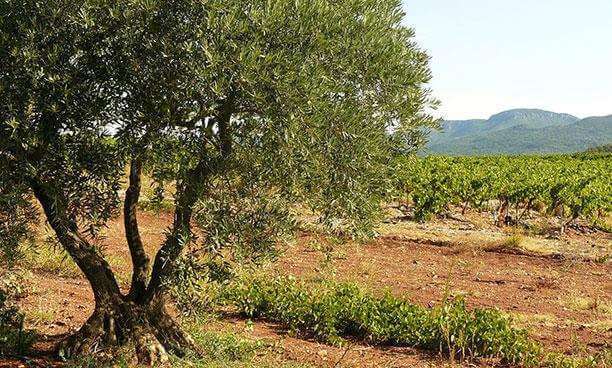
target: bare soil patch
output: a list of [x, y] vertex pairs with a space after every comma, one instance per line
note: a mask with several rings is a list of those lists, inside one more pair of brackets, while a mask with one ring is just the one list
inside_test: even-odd
[[[381, 292], [388, 290], [422, 305], [438, 303], [446, 297], [463, 296], [471, 307], [495, 307], [515, 316], [517, 322], [529, 329], [532, 336], [552, 350], [575, 354], [600, 351], [609, 347], [612, 340], [612, 267], [609, 261], [595, 261], [610, 252], [610, 234], [599, 232], [588, 234], [570, 233], [563, 238], [528, 237], [530, 242], [543, 242], [552, 250], [545, 252], [532, 251], [512, 252], [501, 249], [484, 248], [482, 244], [501, 241], [512, 234], [489, 226], [475, 224], [467, 225], [455, 220], [439, 220], [426, 224], [399, 222], [387, 224], [379, 239], [363, 244], [349, 242], [331, 245], [327, 238], [313, 233], [301, 233], [295, 242], [287, 246], [278, 263], [281, 272], [307, 278], [331, 278], [363, 284]], [[288, 333], [280, 326], [256, 320], [252, 329], [247, 329], [244, 321], [232, 316], [207, 326], [212, 329], [230, 329], [272, 341], [279, 359], [302, 362], [324, 367], [437, 367], [453, 364], [444, 359], [408, 348], [367, 346], [357, 341], [348, 348], [333, 347]], [[36, 329], [43, 336], [35, 346], [34, 366], [61, 366], [60, 362], [51, 360], [50, 355], [56, 342], [83, 324], [93, 310], [93, 295], [86, 281], [80, 277], [64, 278], [38, 270], [28, 280], [30, 291], [20, 302], [28, 327]], [[131, 270], [127, 248], [124, 243], [122, 222], [120, 218], [111, 223], [105, 233], [104, 250], [114, 268], [127, 280]], [[142, 237], [149, 252], [154, 252], [163, 241], [165, 228], [172, 220], [171, 215], [144, 213], [140, 217]], [[0, 361], [0, 367], [16, 367], [24, 365], [25, 361]], [[482, 361], [479, 366], [491, 366], [490, 362]]]
[[386, 236], [366, 244], [349, 244], [335, 247], [330, 256], [320, 251], [313, 250], [314, 244], [325, 241], [310, 234], [302, 234], [299, 241], [288, 249], [280, 261], [281, 266], [286, 273], [306, 277], [321, 277], [322, 273], [330, 274], [343, 281], [356, 281], [378, 290], [389, 290], [395, 294], [407, 296], [411, 300], [422, 305], [434, 305], [449, 296], [464, 296], [469, 306], [498, 308], [515, 315], [518, 322], [530, 328], [532, 335], [551, 349], [569, 353], [577, 353], [585, 350], [599, 350], [607, 346], [612, 339], [612, 331], [610, 327], [612, 295], [612, 266], [608, 263], [598, 263], [591, 261], [486, 251], [465, 248], [457, 249], [450, 247], [406, 241], [400, 237]]

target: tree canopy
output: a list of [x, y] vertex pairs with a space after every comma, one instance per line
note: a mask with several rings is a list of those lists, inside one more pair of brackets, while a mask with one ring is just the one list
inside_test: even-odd
[[[394, 154], [413, 150], [421, 144], [423, 128], [437, 124], [428, 112], [437, 105], [425, 85], [429, 81], [428, 56], [415, 44], [413, 30], [402, 25], [403, 15], [400, 0], [284, 1], [112, 0], [0, 0], [0, 250], [13, 256], [21, 240], [32, 234], [38, 203], [59, 241], [90, 281], [96, 300], [96, 310], [85, 326], [62, 347], [66, 355], [84, 352], [103, 334], [108, 344], [135, 340], [140, 360], [152, 360], [169, 348], [179, 353], [191, 341], [161, 309], [167, 300], [166, 289], [182, 253], [190, 243], [211, 252], [230, 245], [256, 253], [271, 245], [291, 222], [291, 204], [310, 207], [325, 224], [363, 233], [371, 228], [388, 185], [388, 163]], [[139, 234], [137, 212], [143, 172], [149, 174], [159, 186], [160, 196], [168, 183], [175, 189], [166, 195], [174, 201], [174, 219], [163, 245], [155, 255], [146, 254]], [[122, 211], [134, 271], [129, 295], [122, 295], [96, 238], [101, 226]], [[131, 317], [137, 312], [150, 318], [138, 323]]]

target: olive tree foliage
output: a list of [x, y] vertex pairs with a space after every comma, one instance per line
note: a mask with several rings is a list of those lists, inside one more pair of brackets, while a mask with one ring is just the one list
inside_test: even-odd
[[[96, 308], [88, 323], [62, 347], [64, 354], [82, 353], [101, 341], [108, 345], [134, 341], [141, 361], [163, 357], [167, 348], [180, 353], [191, 341], [165, 312], [168, 284], [187, 246], [215, 252], [230, 246], [250, 254], [264, 251], [292, 224], [290, 207], [296, 203], [314, 210], [323, 223], [361, 234], [371, 228], [389, 183], [388, 164], [394, 154], [417, 148], [423, 128], [437, 123], [428, 113], [436, 104], [425, 87], [430, 78], [427, 55], [414, 43], [412, 30], [403, 26], [400, 0], [223, 1], [219, 0], [52, 0], [45, 2], [29, 0], [0, 0], [0, 220], [0, 245], [5, 254], [12, 254], [23, 237], [31, 234], [31, 222], [37, 218], [34, 198], [61, 244], [85, 274], [94, 292]], [[137, 208], [143, 173], [148, 173], [161, 188], [171, 183], [174, 219], [157, 254], [148, 254], [139, 233]], [[98, 234], [103, 225], [122, 212], [133, 271], [129, 294], [123, 295], [105, 258]]]

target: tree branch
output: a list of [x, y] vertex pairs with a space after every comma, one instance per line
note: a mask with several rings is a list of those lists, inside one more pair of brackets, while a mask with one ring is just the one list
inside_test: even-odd
[[201, 194], [204, 190], [205, 180], [210, 175], [211, 169], [206, 159], [202, 159], [194, 169], [189, 171], [183, 183], [178, 186], [174, 220], [171, 233], [168, 236], [164, 244], [158, 252], [155, 258], [151, 274], [151, 279], [148, 286], [145, 298], [141, 302], [149, 302], [162, 294], [165, 288], [163, 284], [174, 270], [177, 261], [184, 247], [188, 242], [192, 235], [191, 228], [191, 220], [194, 206]]
[[30, 187], [43, 208], [46, 217], [50, 225], [55, 232], [58, 240], [70, 255], [91, 284], [96, 303], [104, 303], [121, 294], [120, 290], [110, 266], [105, 260], [79, 231], [78, 226], [75, 220], [71, 218], [57, 206], [54, 199], [49, 193], [45, 186], [35, 179], [29, 179]]
[[144, 302], [148, 302], [162, 295], [166, 287], [165, 283], [174, 271], [177, 262], [185, 246], [192, 238], [191, 221], [194, 206], [205, 190], [206, 181], [213, 173], [222, 168], [232, 151], [231, 119], [235, 106], [236, 95], [232, 90], [225, 99], [221, 101], [219, 110], [215, 117], [219, 128], [219, 137], [221, 157], [212, 162], [206, 157], [202, 158], [196, 167], [188, 172], [182, 184], [177, 187], [177, 196], [173, 227], [164, 244], [155, 257], [151, 277]]
[[133, 269], [130, 291], [128, 295], [132, 300], [138, 301], [143, 297], [146, 290], [149, 264], [149, 259], [146, 253], [139, 231], [137, 217], [137, 205], [139, 200], [141, 189], [142, 160], [138, 158], [133, 158], [130, 164], [129, 185], [126, 191], [124, 203], [124, 224], [127, 242], [130, 251]]
[[218, 124], [219, 130], [220, 148], [222, 157], [226, 158], [230, 155], [232, 150], [231, 119], [233, 113], [235, 108], [235, 101], [236, 97], [235, 93], [232, 89], [226, 98], [221, 103], [220, 110], [216, 117]]

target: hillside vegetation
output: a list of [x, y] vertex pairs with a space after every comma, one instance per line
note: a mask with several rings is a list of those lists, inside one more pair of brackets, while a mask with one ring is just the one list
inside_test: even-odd
[[573, 116], [540, 110], [519, 109], [503, 112], [493, 116], [487, 120], [444, 121], [442, 125], [442, 131], [432, 133], [430, 137], [430, 144], [426, 151], [430, 153], [437, 153], [459, 155], [542, 153], [566, 153], [582, 151], [590, 148], [607, 144], [612, 140], [612, 116], [592, 117], [581, 120]]
[[594, 153], [599, 154], [612, 153], [612, 144], [607, 144], [605, 145], [596, 147], [588, 149], [586, 152], [587, 153]]

